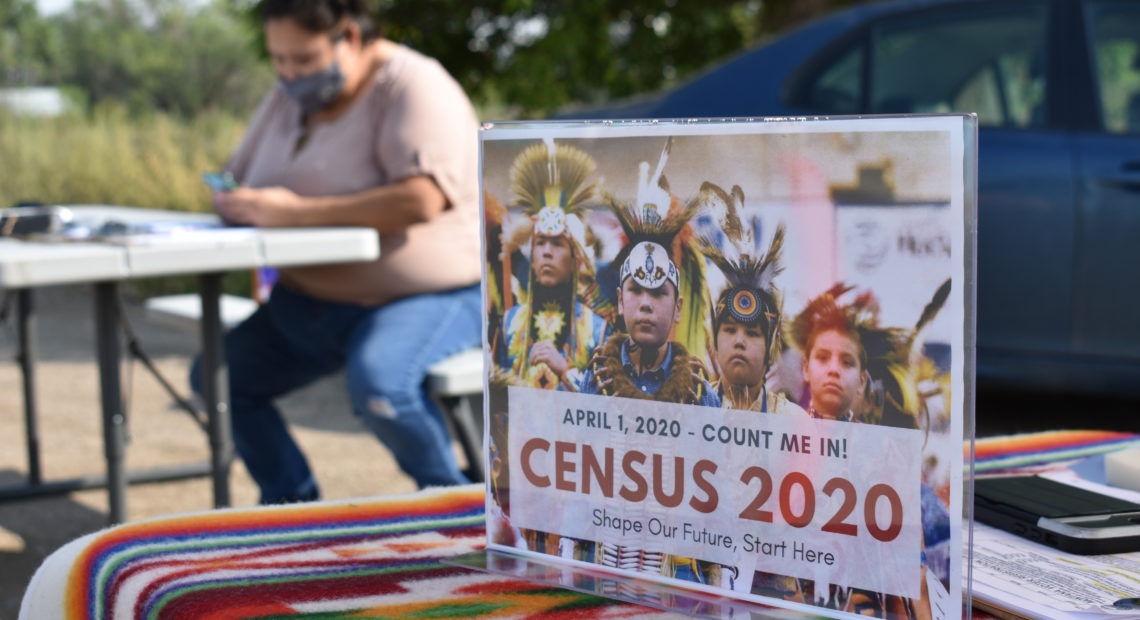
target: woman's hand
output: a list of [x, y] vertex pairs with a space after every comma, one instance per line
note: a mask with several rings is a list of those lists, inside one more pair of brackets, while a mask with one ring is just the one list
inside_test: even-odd
[[288, 189], [282, 187], [256, 188], [241, 187], [228, 192], [219, 192], [214, 195], [215, 210], [227, 224], [263, 227], [282, 227], [303, 225], [301, 220], [305, 207], [305, 199]]

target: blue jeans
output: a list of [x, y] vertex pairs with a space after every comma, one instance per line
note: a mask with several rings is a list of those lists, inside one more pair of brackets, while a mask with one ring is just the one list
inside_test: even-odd
[[[234, 447], [261, 490], [262, 504], [315, 499], [320, 495], [312, 472], [273, 400], [345, 367], [348, 392], [355, 415], [389, 448], [404, 471], [421, 487], [467, 483], [454, 457], [444, 419], [425, 388], [426, 368], [452, 354], [480, 345], [480, 290], [478, 285], [401, 299], [376, 308], [318, 301], [278, 285], [273, 288], [269, 301], [224, 337], [229, 376]], [[191, 385], [200, 392], [200, 363], [196, 360], [191, 371]]]

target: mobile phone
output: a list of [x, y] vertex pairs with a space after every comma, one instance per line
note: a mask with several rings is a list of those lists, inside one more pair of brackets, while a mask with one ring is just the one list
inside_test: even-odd
[[974, 518], [978, 521], [1070, 553], [1085, 555], [1122, 553], [1140, 550], [1140, 504], [1124, 500], [1038, 476], [1013, 476], [974, 479]]
[[202, 175], [205, 182], [213, 191], [217, 192], [232, 191], [240, 186], [229, 171], [224, 172], [206, 172]]

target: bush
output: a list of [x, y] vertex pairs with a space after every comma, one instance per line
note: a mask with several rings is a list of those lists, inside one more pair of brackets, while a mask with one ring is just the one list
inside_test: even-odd
[[244, 120], [218, 115], [207, 115], [191, 120], [182, 120], [159, 113], [142, 116], [129, 116], [121, 106], [102, 106], [89, 116], [68, 116], [56, 118], [35, 118], [0, 115], [0, 191], [0, 204], [8, 205], [20, 200], [36, 200], [51, 204], [107, 204], [189, 211], [207, 211], [210, 207], [210, 192], [201, 179], [202, 172], [219, 168], [239, 140], [244, 127]]

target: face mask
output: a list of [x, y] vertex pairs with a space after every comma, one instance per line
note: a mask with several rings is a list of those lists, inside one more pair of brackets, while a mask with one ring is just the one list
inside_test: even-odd
[[285, 93], [299, 105], [306, 116], [310, 115], [328, 106], [340, 96], [344, 89], [345, 78], [339, 67], [338, 63], [334, 60], [328, 67], [314, 74], [300, 77], [290, 80], [280, 79], [281, 85]]

